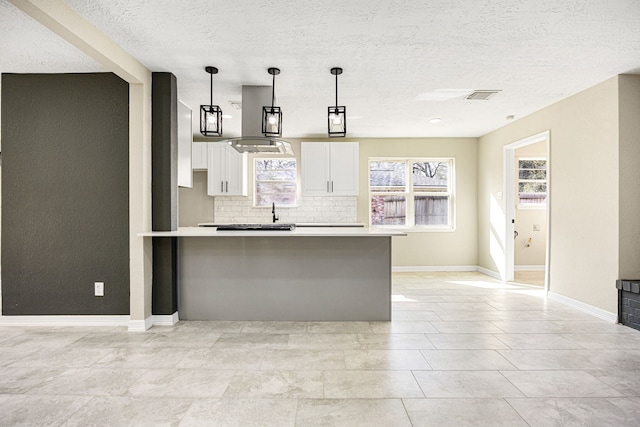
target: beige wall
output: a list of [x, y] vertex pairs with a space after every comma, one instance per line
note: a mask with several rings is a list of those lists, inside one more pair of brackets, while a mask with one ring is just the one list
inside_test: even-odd
[[393, 238], [393, 265], [398, 267], [405, 266], [477, 266], [477, 204], [476, 191], [477, 169], [477, 138], [421, 138], [399, 139], [368, 139], [360, 139], [360, 193], [358, 199], [358, 222], [369, 223], [368, 176], [368, 158], [376, 157], [453, 157], [455, 161], [455, 174], [456, 196], [455, 204], [456, 228], [455, 232], [410, 232], [408, 237]]
[[[619, 173], [619, 164], [624, 163], [629, 167], [640, 161], [637, 124], [631, 125], [625, 121], [634, 121], [633, 112], [621, 114], [627, 119], [620, 123], [625, 129], [619, 133], [626, 136], [619, 142], [618, 98], [619, 84], [635, 92], [626, 94], [622, 108], [635, 108], [635, 119], [637, 123], [639, 88], [637, 77], [622, 76], [613, 78], [484, 136], [479, 140], [479, 265], [490, 270], [499, 271], [504, 255], [492, 234], [504, 207], [503, 200], [495, 200], [495, 194], [502, 189], [502, 150], [505, 145], [546, 130], [550, 130], [550, 224], [551, 230], [550, 253], [550, 291], [614, 313], [617, 309], [617, 297], [615, 281], [623, 270], [618, 264], [631, 265], [637, 262], [640, 251], [636, 238], [618, 237], [628, 235], [628, 228], [637, 235], [638, 230], [637, 219], [640, 212], [638, 190], [629, 188], [633, 182], [637, 183], [637, 169]], [[630, 247], [634, 260], [619, 256], [620, 242]], [[621, 215], [621, 207], [631, 208]], [[624, 202], [618, 203], [621, 192]], [[624, 155], [619, 157], [619, 145]]]
[[620, 240], [619, 261], [619, 278], [631, 279], [640, 278], [640, 75], [624, 75], [619, 77], [619, 130], [620, 152], [619, 160], [620, 170], [620, 206], [619, 229]]
[[214, 198], [207, 195], [207, 172], [198, 170], [193, 172], [193, 188], [179, 187], [178, 192], [178, 222], [180, 227], [195, 226], [199, 223], [214, 221]]
[[[546, 246], [546, 235], [547, 231], [545, 210], [516, 210], [516, 230], [519, 234], [514, 240], [514, 263], [516, 267], [521, 266], [539, 266], [541, 267], [545, 265]], [[535, 225], [540, 226], [538, 231], [533, 230]]]

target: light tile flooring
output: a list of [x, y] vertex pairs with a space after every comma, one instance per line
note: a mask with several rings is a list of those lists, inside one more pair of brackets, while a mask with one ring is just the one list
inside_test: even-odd
[[545, 271], [538, 271], [523, 270], [519, 271], [514, 271], [514, 282], [522, 284], [534, 285], [543, 287], [544, 285]]
[[0, 426], [30, 425], [107, 426], [133, 425], [274, 426], [574, 426], [640, 426], [640, 332], [609, 323], [541, 297], [541, 288], [497, 281], [476, 273], [394, 274], [393, 322], [181, 322], [174, 327], [156, 327], [145, 333], [128, 333], [122, 328], [0, 328]]

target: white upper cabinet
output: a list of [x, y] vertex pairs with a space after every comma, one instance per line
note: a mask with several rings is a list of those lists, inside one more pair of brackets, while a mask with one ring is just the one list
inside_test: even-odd
[[302, 190], [302, 195], [327, 195], [330, 191], [330, 147], [329, 143], [307, 143], [303, 142], [301, 145], [301, 168]]
[[211, 142], [207, 144], [208, 170], [208, 195], [213, 196], [225, 195], [226, 196], [247, 196], [247, 182], [246, 178], [247, 162], [247, 157], [246, 153], [240, 154], [225, 143]]
[[358, 143], [330, 143], [331, 147], [331, 151], [330, 155], [331, 161], [331, 194], [336, 196], [341, 195], [357, 196], [359, 192], [359, 147]]
[[192, 161], [192, 114], [191, 109], [182, 102], [178, 101], [177, 110], [178, 117], [177, 120], [178, 146], [178, 161], [177, 168], [178, 178], [177, 176], [179, 186], [192, 188], [193, 184]]
[[315, 143], [302, 142], [301, 147], [301, 162], [302, 196], [357, 196], [359, 189], [358, 172], [359, 160], [359, 146], [357, 142], [327, 142]]
[[207, 142], [193, 142], [192, 147], [192, 166], [193, 170], [206, 170], [208, 158], [207, 153]]

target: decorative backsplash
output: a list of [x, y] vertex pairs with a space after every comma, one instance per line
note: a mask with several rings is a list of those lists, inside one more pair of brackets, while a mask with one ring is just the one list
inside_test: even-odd
[[[352, 196], [334, 197], [298, 197], [298, 207], [276, 207], [276, 215], [280, 217], [278, 222], [285, 223], [356, 223], [357, 211], [357, 197]], [[267, 223], [272, 222], [271, 207], [254, 207], [252, 197], [232, 196], [215, 196], [214, 201], [214, 222], [223, 223]]]

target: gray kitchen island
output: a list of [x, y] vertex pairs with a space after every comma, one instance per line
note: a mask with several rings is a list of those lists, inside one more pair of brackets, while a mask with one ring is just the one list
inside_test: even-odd
[[391, 239], [395, 236], [405, 236], [402, 232], [364, 228], [334, 227], [307, 227], [284, 231], [219, 231], [215, 228], [185, 227], [176, 231], [142, 233], [143, 237], [178, 237], [178, 311], [180, 320], [253, 320], [276, 321], [387, 321], [391, 319]]

